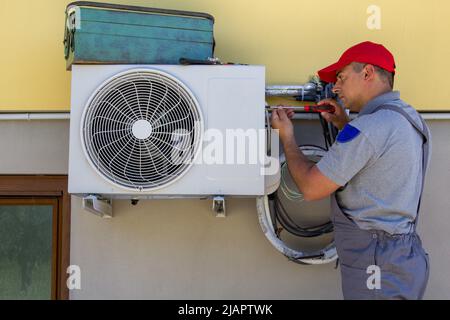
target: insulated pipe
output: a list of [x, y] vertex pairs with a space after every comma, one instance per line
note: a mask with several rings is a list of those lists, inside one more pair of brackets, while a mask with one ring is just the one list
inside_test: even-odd
[[266, 86], [266, 96], [304, 96], [305, 94], [310, 95], [317, 95], [317, 85], [313, 83], [308, 83], [304, 85], [278, 85]]

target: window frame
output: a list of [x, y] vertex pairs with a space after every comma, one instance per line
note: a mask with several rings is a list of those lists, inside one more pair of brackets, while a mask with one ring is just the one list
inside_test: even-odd
[[52, 245], [52, 282], [51, 299], [58, 300], [69, 300], [69, 290], [66, 284], [68, 276], [66, 271], [70, 263], [70, 196], [67, 190], [68, 179], [66, 175], [38, 176], [6, 175], [0, 175], [0, 204], [18, 205], [23, 204], [31, 204], [36, 203], [37, 205], [46, 203], [54, 205]]

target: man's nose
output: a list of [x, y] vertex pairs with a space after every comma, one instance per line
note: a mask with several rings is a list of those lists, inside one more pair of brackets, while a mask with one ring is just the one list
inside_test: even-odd
[[339, 94], [340, 90], [341, 90], [339, 86], [335, 85], [332, 89], [332, 92], [335, 94]]

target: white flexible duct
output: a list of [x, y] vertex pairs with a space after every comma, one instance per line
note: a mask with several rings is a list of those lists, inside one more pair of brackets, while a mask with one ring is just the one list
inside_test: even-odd
[[[273, 223], [270, 211], [268, 195], [256, 198], [256, 202], [259, 221], [264, 234], [271, 244], [280, 252], [290, 259], [300, 263], [314, 265], [324, 264], [332, 262], [338, 258], [336, 249], [333, 242], [321, 250], [312, 254], [296, 250], [289, 247], [277, 236], [273, 227]], [[299, 147], [306, 156], [323, 156], [325, 151], [313, 146], [303, 146]], [[280, 164], [283, 165], [286, 160], [284, 154], [280, 158]], [[316, 256], [318, 257], [310, 258], [312, 256]], [[281, 184], [277, 185], [281, 188]], [[303, 260], [302, 257], [306, 257]], [[282, 179], [281, 174], [280, 177]]]
[[302, 259], [302, 257], [309, 256], [309, 254], [287, 247], [285, 243], [277, 237], [273, 229], [271, 220], [268, 196], [267, 195], [256, 198], [256, 203], [259, 222], [265, 236], [274, 247], [283, 254], [290, 259], [298, 261], [305, 264], [316, 265], [329, 263], [334, 261], [338, 258], [334, 242], [321, 250], [322, 257], [314, 258]]

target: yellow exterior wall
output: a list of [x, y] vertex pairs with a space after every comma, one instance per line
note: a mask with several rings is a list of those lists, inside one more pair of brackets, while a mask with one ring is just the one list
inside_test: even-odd
[[[401, 91], [404, 99], [420, 110], [450, 110], [450, 94], [447, 79], [450, 68], [450, 0], [320, 0], [192, 0], [188, 1], [174, 0], [124, 0], [110, 2], [173, 9], [207, 12], [216, 17], [215, 34], [217, 43], [216, 56], [225, 61], [267, 65], [267, 84], [304, 83], [319, 69], [335, 61], [346, 48], [360, 41], [369, 40], [385, 44], [395, 55], [397, 64], [396, 89]], [[66, 71], [62, 45], [65, 17], [65, 6], [72, 1], [60, 0], [0, 0], [0, 111], [68, 111], [70, 102], [70, 73]], [[377, 5], [381, 10], [381, 30], [369, 30], [366, 23], [371, 14], [366, 12], [370, 5]]]

